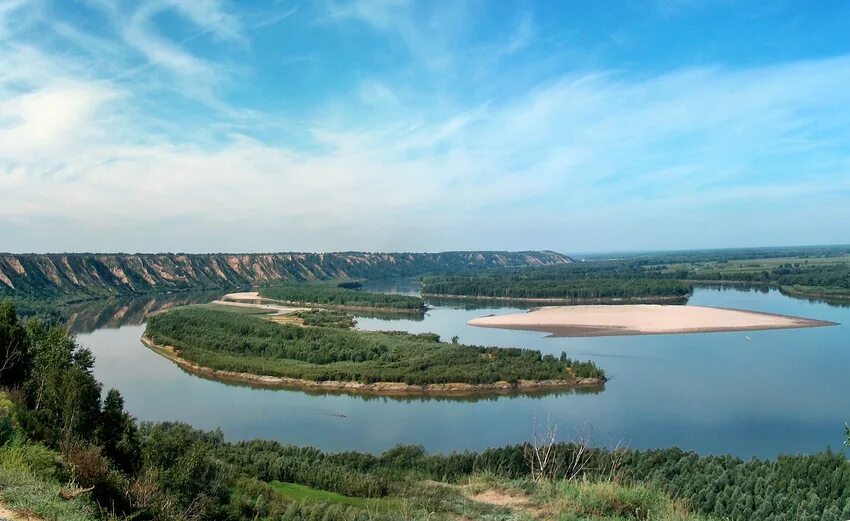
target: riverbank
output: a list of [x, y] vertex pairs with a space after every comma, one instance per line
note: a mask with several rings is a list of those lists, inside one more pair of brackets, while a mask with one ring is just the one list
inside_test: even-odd
[[504, 381], [486, 384], [453, 383], [417, 385], [400, 382], [381, 382], [365, 383], [353, 381], [317, 381], [295, 378], [254, 374], [250, 373], [216, 369], [199, 365], [180, 356], [178, 351], [171, 346], [155, 344], [148, 336], [142, 336], [141, 341], [147, 347], [176, 364], [188, 372], [203, 377], [225, 381], [270, 388], [283, 388], [316, 391], [336, 391], [355, 394], [382, 395], [398, 395], [459, 396], [482, 394], [509, 394], [547, 390], [558, 390], [601, 387], [605, 382], [604, 378], [577, 378], [569, 380], [519, 380], [515, 383]]
[[302, 301], [291, 301], [275, 299], [263, 296], [258, 292], [238, 292], [224, 295], [221, 299], [221, 303], [257, 306], [263, 306], [290, 309], [302, 309], [319, 308], [358, 313], [368, 313], [397, 315], [411, 315], [418, 316], [424, 314], [425, 310], [416, 308], [402, 308], [371, 306], [340, 305]]
[[831, 326], [837, 324], [832, 322], [791, 316], [734, 309], [694, 306], [640, 305], [623, 305], [559, 306], [540, 308], [525, 313], [487, 316], [470, 320], [468, 324], [480, 327], [541, 331], [557, 336], [605, 336], [696, 333], [734, 331], [746, 331]]

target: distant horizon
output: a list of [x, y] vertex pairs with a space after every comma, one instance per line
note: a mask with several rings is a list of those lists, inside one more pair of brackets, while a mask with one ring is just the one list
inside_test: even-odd
[[706, 252], [747, 250], [796, 249], [827, 248], [850, 248], [850, 243], [837, 243], [833, 244], [804, 244], [716, 247], [694, 248], [615, 250], [585, 251], [575, 252], [550, 248], [528, 249], [458, 249], [436, 250], [377, 250], [355, 249], [318, 251], [286, 249], [278, 250], [232, 251], [70, 251], [24, 251], [20, 252], [6, 251], [0, 251], [0, 255], [165, 255], [253, 255], [276, 254], [338, 254], [355, 253], [378, 254], [402, 254], [406, 253], [425, 254], [486, 252], [492, 253], [507, 252], [512, 253], [535, 252], [549, 252], [573, 258], [584, 256], [617, 255], [629, 255]]

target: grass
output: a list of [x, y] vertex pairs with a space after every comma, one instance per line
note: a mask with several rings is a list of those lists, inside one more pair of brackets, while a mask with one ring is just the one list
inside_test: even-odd
[[511, 513], [506, 520], [605, 521], [708, 521], [712, 519], [691, 513], [685, 504], [673, 500], [662, 491], [640, 485], [628, 485], [605, 481], [600, 482], [582, 481], [535, 482], [527, 479], [507, 480], [489, 475], [476, 475], [463, 488], [470, 497], [505, 504]]
[[293, 483], [286, 483], [274, 480], [271, 484], [277, 492], [286, 498], [293, 501], [308, 501], [330, 503], [351, 506], [363, 509], [373, 509], [388, 510], [391, 502], [385, 499], [363, 498], [345, 496], [334, 492], [327, 491]]
[[602, 482], [580, 481], [537, 482], [526, 479], [510, 480], [487, 474], [471, 476], [466, 484], [454, 485], [431, 482], [419, 482], [408, 487], [398, 495], [379, 499], [350, 497], [301, 485], [276, 481], [271, 484], [277, 492], [290, 501], [339, 504], [375, 513], [392, 514], [400, 519], [475, 519], [495, 521], [708, 521], [712, 519], [691, 513], [683, 503], [675, 501], [659, 490], [640, 485], [627, 485], [606, 481]]
[[5, 393], [0, 392], [0, 426], [3, 436], [10, 436], [0, 447], [0, 503], [7, 508], [24, 513], [34, 514], [45, 520], [65, 521], [90, 520], [95, 518], [95, 509], [82, 497], [69, 501], [60, 498], [59, 492], [66, 481], [59, 466], [59, 454], [40, 444], [26, 442], [12, 431], [10, 415], [13, 404]]
[[88, 521], [97, 517], [93, 506], [83, 497], [72, 500], [65, 500], [60, 497], [63, 482], [58, 479], [56, 462], [59, 455], [40, 445], [11, 442], [0, 448], [0, 502], [9, 509], [34, 514], [45, 520], [66, 521]]

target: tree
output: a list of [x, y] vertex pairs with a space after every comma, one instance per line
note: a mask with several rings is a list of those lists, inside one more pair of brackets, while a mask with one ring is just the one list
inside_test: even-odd
[[13, 387], [21, 385], [29, 375], [31, 363], [28, 342], [26, 332], [17, 316], [14, 304], [9, 301], [5, 301], [0, 304], [0, 386]]
[[104, 399], [98, 436], [104, 448], [105, 454], [119, 469], [128, 474], [132, 474], [138, 469], [140, 462], [140, 455], [138, 431], [133, 418], [124, 411], [124, 401], [119, 391], [111, 388]]

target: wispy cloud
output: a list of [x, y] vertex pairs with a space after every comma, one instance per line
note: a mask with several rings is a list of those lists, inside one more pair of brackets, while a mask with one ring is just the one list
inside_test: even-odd
[[[707, 225], [730, 228], [744, 217], [754, 224], [766, 221], [765, 208], [785, 206], [792, 209], [770, 216], [775, 226], [788, 225], [805, 210], [833, 218], [850, 218], [847, 151], [850, 137], [850, 55], [753, 66], [674, 67], [655, 74], [600, 67], [523, 78], [523, 86], [492, 97], [467, 88], [490, 77], [467, 78], [480, 55], [443, 38], [435, 48], [457, 50], [437, 89], [426, 73], [403, 65], [356, 73], [351, 87], [312, 102], [297, 124], [300, 140], [279, 140], [275, 133], [290, 123], [285, 112], [258, 109], [252, 97], [225, 100], [224, 88], [248, 82], [209, 51], [221, 42], [252, 49], [250, 27], [272, 15], [236, 18], [226, 4], [158, 1], [126, 12], [110, 3], [100, 7], [115, 31], [92, 34], [69, 21], [47, 21], [58, 39], [78, 51], [58, 53], [46, 43], [14, 38], [0, 45], [0, 223], [11, 248], [238, 250], [277, 249], [407, 249], [560, 247], [578, 242], [583, 249], [640, 246], [642, 228], [673, 218], [676, 230]], [[390, 33], [427, 55], [428, 31], [413, 24], [412, 4], [390, 2], [331, 4], [335, 23], [363, 23], [382, 34]], [[486, 43], [506, 56], [534, 47], [537, 34], [534, 16], [521, 13]], [[196, 27], [194, 31], [168, 31], [159, 20], [164, 12]], [[290, 78], [279, 76], [265, 87], [281, 97]], [[210, 46], [187, 45], [185, 37], [200, 32]], [[721, 240], [721, 234], [703, 229], [693, 240]], [[486, 65], [509, 75], [511, 63]], [[197, 112], [186, 109], [186, 98], [201, 102]], [[672, 235], [654, 244], [674, 245]]]

